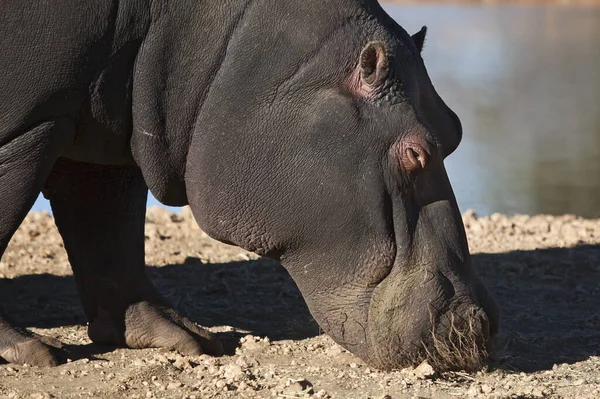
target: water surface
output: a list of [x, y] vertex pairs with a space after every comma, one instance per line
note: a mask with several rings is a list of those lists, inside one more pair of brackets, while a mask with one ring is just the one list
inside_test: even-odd
[[423, 55], [434, 85], [447, 104], [457, 112], [463, 122], [464, 138], [458, 150], [446, 160], [446, 164], [461, 210], [475, 209], [481, 214], [500, 213], [557, 214], [571, 213], [589, 217], [600, 217], [600, 8], [540, 6], [401, 6], [387, 5], [385, 10], [412, 34], [426, 24], [430, 30]]

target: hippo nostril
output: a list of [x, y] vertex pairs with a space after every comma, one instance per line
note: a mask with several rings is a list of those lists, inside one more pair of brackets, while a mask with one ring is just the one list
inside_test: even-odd
[[402, 158], [402, 163], [405, 168], [409, 171], [415, 171], [426, 167], [428, 155], [426, 151], [419, 145], [415, 143], [406, 143], [403, 157]]
[[420, 160], [420, 155], [417, 151], [412, 148], [410, 148], [407, 150], [409, 153], [409, 157], [414, 161], [419, 161], [420, 164], [421, 158]]

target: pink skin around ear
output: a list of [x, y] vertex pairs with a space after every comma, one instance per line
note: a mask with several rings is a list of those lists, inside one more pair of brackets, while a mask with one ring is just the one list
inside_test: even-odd
[[371, 99], [378, 88], [382, 87], [386, 79], [389, 72], [388, 59], [387, 50], [384, 43], [379, 41], [375, 41], [367, 44], [360, 54], [358, 63], [349, 78], [349, 87], [353, 95], [360, 98]]
[[375, 91], [375, 88], [367, 84], [362, 80], [361, 75], [361, 70], [359, 63], [349, 77], [348, 82], [348, 86], [353, 96], [367, 100], [372, 99]]

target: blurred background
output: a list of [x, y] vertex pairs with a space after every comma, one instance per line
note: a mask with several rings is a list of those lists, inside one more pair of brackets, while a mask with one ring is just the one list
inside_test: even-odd
[[[429, 29], [423, 56], [433, 83], [443, 99], [460, 116], [464, 130], [463, 140], [457, 151], [445, 161], [461, 210], [474, 209], [481, 216], [496, 212], [510, 214], [520, 213], [531, 214], [546, 213], [556, 215], [570, 213], [586, 217], [600, 217], [600, 1], [539, 1], [522, 4], [518, 1], [422, 1], [418, 3], [382, 2], [383, 8], [411, 34], [426, 24]], [[49, 210], [49, 203], [40, 197], [32, 210]], [[149, 205], [159, 205], [156, 200], [150, 196]]]

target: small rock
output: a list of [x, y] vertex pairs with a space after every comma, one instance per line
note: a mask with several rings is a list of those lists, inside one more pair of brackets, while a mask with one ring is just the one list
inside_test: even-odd
[[157, 354], [154, 356], [154, 360], [159, 364], [165, 364], [170, 363], [167, 357], [163, 354]]
[[192, 366], [188, 359], [187, 359], [183, 357], [179, 357], [173, 362], [173, 366], [178, 369], [182, 370], [186, 369], [190, 369], [193, 367]]
[[327, 356], [333, 356], [341, 354], [343, 350], [342, 349], [339, 345], [335, 345], [329, 348], [325, 351]]
[[478, 385], [474, 384], [473, 383], [467, 391], [467, 395], [471, 397], [475, 397], [482, 393], [481, 387]]
[[245, 376], [245, 374], [242, 369], [240, 365], [234, 364], [230, 364], [224, 367], [224, 376], [227, 380], [236, 381], [242, 380]]
[[282, 392], [287, 395], [291, 395], [298, 396], [306, 394], [310, 395], [314, 393], [313, 386], [308, 380], [302, 379], [294, 380], [290, 379], [286, 384], [287, 385]]
[[264, 374], [264, 378], [268, 380], [272, 380], [275, 376], [275, 373], [271, 371], [266, 371]]
[[243, 368], [248, 368], [254, 366], [258, 366], [259, 362], [253, 357], [242, 355], [236, 360], [236, 364]]
[[319, 390], [319, 391], [315, 393], [314, 397], [318, 399], [324, 399], [329, 398], [329, 396], [325, 390]]
[[184, 385], [180, 382], [176, 381], [172, 382], [171, 382], [167, 385], [167, 389], [171, 390], [176, 389], [177, 389], [183, 386]]
[[221, 380], [217, 380], [215, 384], [216, 387], [220, 389], [224, 388], [227, 385], [225, 381]]
[[252, 335], [248, 334], [240, 339], [240, 343], [244, 343], [255, 342], [256, 340], [256, 338]]
[[413, 370], [413, 373], [417, 378], [422, 379], [430, 379], [436, 376], [436, 372], [433, 368], [427, 361], [423, 361], [422, 363]]
[[488, 385], [485, 384], [481, 386], [481, 390], [484, 394], [488, 394], [492, 392], [493, 390], [493, 388]]

